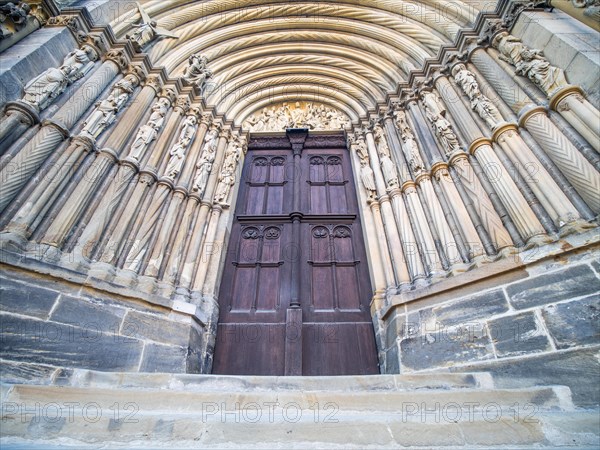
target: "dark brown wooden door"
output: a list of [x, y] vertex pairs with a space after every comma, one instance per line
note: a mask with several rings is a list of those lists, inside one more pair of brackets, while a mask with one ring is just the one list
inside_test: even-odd
[[251, 139], [245, 161], [234, 222], [219, 297], [220, 313], [212, 373], [252, 375], [346, 375], [379, 373], [369, 305], [372, 295], [350, 159], [342, 133], [310, 135], [304, 130], [290, 130], [286, 137], [255, 137]]

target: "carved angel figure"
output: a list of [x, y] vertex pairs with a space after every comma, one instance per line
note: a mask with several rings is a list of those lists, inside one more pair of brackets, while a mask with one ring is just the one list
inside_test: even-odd
[[157, 22], [151, 19], [138, 2], [136, 2], [141, 18], [141, 22], [138, 24], [132, 24], [132, 26], [138, 28], [132, 33], [126, 35], [126, 38], [130, 40], [137, 51], [141, 52], [144, 46], [158, 37], [179, 38], [176, 34], [172, 33], [168, 30], [158, 27]]
[[165, 98], [160, 98], [152, 107], [152, 113], [147, 123], [140, 127], [135, 139], [130, 148], [130, 156], [136, 160], [140, 159], [146, 147], [155, 139], [158, 134], [158, 132], [163, 126], [166, 114], [170, 105], [169, 101]]
[[107, 98], [101, 102], [97, 103], [96, 108], [90, 115], [84, 123], [83, 133], [96, 138], [115, 120], [116, 115], [123, 107], [139, 83], [137, 77], [129, 73], [127, 76], [115, 84], [111, 92]]
[[174, 179], [176, 178], [182, 169], [185, 158], [185, 153], [192, 141], [197, 129], [197, 118], [193, 114], [186, 117], [181, 126], [179, 137], [177, 142], [170, 151], [170, 158], [167, 166], [166, 173], [167, 177]]

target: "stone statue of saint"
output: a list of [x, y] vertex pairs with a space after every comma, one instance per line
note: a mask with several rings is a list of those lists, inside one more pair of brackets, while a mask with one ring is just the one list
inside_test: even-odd
[[458, 64], [452, 68], [452, 74], [454, 78], [457, 83], [468, 97], [472, 101], [479, 96], [482, 95], [480, 91], [478, 83], [474, 75], [468, 70], [464, 64]]
[[218, 183], [215, 193], [215, 203], [223, 204], [227, 204], [229, 193], [232, 186], [235, 185], [235, 170], [238, 162], [241, 156], [243, 146], [245, 145], [244, 141], [233, 140], [229, 145], [226, 153], [221, 172], [219, 176]]
[[460, 151], [460, 145], [456, 135], [453, 130], [450, 122], [443, 117], [439, 115], [434, 121], [434, 128], [444, 148], [446, 155], [450, 156], [452, 154], [457, 151]]
[[122, 108], [128, 100], [130, 96], [139, 83], [137, 77], [132, 74], [129, 74], [114, 85], [112, 91], [106, 99], [96, 104], [96, 108], [85, 121], [82, 133], [86, 134], [96, 139], [115, 119], [116, 115]]
[[414, 175], [417, 175], [426, 170], [422, 159], [413, 133], [408, 124], [404, 111], [397, 110], [394, 114], [397, 126], [400, 132], [400, 136], [402, 141], [402, 149], [406, 159]]
[[521, 40], [511, 35], [508, 32], [504, 31], [494, 37], [492, 44], [500, 53], [499, 58], [504, 61], [516, 67], [521, 60], [523, 51], [526, 50], [526, 46], [522, 44]]
[[186, 151], [194, 138], [197, 128], [197, 118], [193, 115], [189, 115], [184, 120], [180, 128], [179, 138], [177, 142], [170, 151], [170, 158], [166, 170], [166, 176], [174, 180], [178, 175], [182, 169], [186, 154]]
[[299, 128], [305, 125], [306, 119], [305, 112], [301, 107], [300, 103], [296, 101], [295, 108], [291, 113], [292, 123], [292, 127], [297, 128]]
[[193, 190], [199, 193], [199, 195], [203, 195], [215, 159], [218, 140], [218, 130], [214, 128], [208, 132], [205, 138], [204, 150], [200, 159], [196, 166], [197, 170], [194, 180], [193, 186]]
[[77, 49], [67, 54], [63, 61], [62, 67], [56, 68], [50, 68], [29, 82], [24, 89], [24, 96], [22, 100], [34, 107], [39, 111], [43, 110], [53, 102], [59, 95], [63, 93], [66, 87], [84, 76], [87, 71], [91, 68], [91, 63], [97, 59], [97, 55], [90, 47], [87, 51]]
[[141, 22], [138, 24], [132, 24], [132, 26], [138, 28], [132, 33], [126, 35], [126, 38], [130, 40], [137, 51], [141, 52], [144, 46], [158, 37], [179, 38], [176, 34], [172, 33], [168, 30], [158, 27], [157, 22], [151, 19], [138, 2], [136, 2], [141, 18]]
[[558, 90], [568, 85], [563, 69], [553, 66], [535, 50], [533, 51], [526, 49], [521, 54], [521, 60], [516, 66], [515, 74], [526, 76], [546, 93], [549, 97]]
[[374, 177], [374, 173], [369, 163], [369, 159], [360, 159], [360, 178], [364, 187], [367, 192], [368, 196], [368, 201], [372, 201], [376, 199], [377, 194], [376, 190], [376, 186]]
[[162, 127], [170, 105], [169, 101], [165, 98], [160, 98], [152, 107], [152, 113], [148, 121], [139, 130], [134, 141], [131, 146], [130, 155], [134, 159], [139, 160], [147, 146], [157, 137], [159, 131]]
[[50, 68], [29, 82], [24, 89], [24, 96], [22, 100], [34, 107], [39, 111], [41, 111], [51, 104], [65, 89], [68, 85], [70, 81], [70, 76], [74, 69], [73, 67], [66, 65], [59, 68]]
[[461, 88], [471, 101], [471, 107], [486, 123], [491, 129], [495, 129], [504, 119], [494, 104], [485, 96], [481, 92], [477, 81], [474, 75], [466, 69], [465, 65], [461, 64], [457, 64], [452, 70], [453, 77]]
[[421, 96], [424, 105], [427, 118], [431, 121], [436, 117], [441, 117], [445, 115], [446, 109], [439, 98], [439, 96], [433, 91], [422, 91]]
[[188, 62], [189, 64], [183, 75], [183, 79], [190, 84], [197, 86], [203, 94], [207, 82], [213, 75], [212, 71], [207, 67], [208, 59], [204, 56], [200, 54], [195, 54], [189, 57]]

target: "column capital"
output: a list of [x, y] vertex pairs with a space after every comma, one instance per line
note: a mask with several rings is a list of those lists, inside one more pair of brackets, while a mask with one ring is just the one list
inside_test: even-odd
[[514, 123], [501, 123], [494, 131], [491, 139], [495, 142], [499, 142], [499, 140], [503, 134], [511, 131], [514, 132], [518, 132], [518, 125]]
[[122, 48], [116, 48], [110, 50], [105, 53], [104, 58], [105, 61], [111, 61], [116, 64], [120, 71], [125, 71], [127, 68], [129, 63], [129, 59], [126, 51]]
[[468, 150], [471, 155], [475, 155], [476, 152], [478, 148], [485, 145], [492, 146], [493, 143], [489, 138], [481, 137], [472, 142]]

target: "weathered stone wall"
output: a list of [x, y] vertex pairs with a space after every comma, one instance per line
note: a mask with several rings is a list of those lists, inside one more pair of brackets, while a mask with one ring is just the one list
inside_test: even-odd
[[43, 378], [59, 367], [85, 368], [106, 371], [201, 373], [207, 370], [200, 354], [203, 344], [204, 327], [189, 313], [177, 311], [178, 305], [159, 305], [94, 289], [87, 284], [71, 283], [55, 278], [2, 265], [0, 271], [0, 326], [1, 330], [0, 353], [3, 382]]
[[556, 383], [569, 385], [573, 391], [575, 401], [583, 405], [597, 404], [600, 400], [597, 390], [589, 382], [589, 376], [600, 369], [598, 358], [600, 350], [600, 265], [596, 244], [587, 244], [561, 254], [574, 243], [564, 243], [534, 250], [528, 254], [516, 255], [511, 264], [504, 262], [477, 269], [471, 276], [461, 276], [407, 299], [398, 298], [382, 318], [384, 334], [379, 336], [385, 350], [381, 357], [385, 373], [408, 373], [440, 369], [459, 371], [485, 370], [494, 373], [499, 381], [506, 386]]

